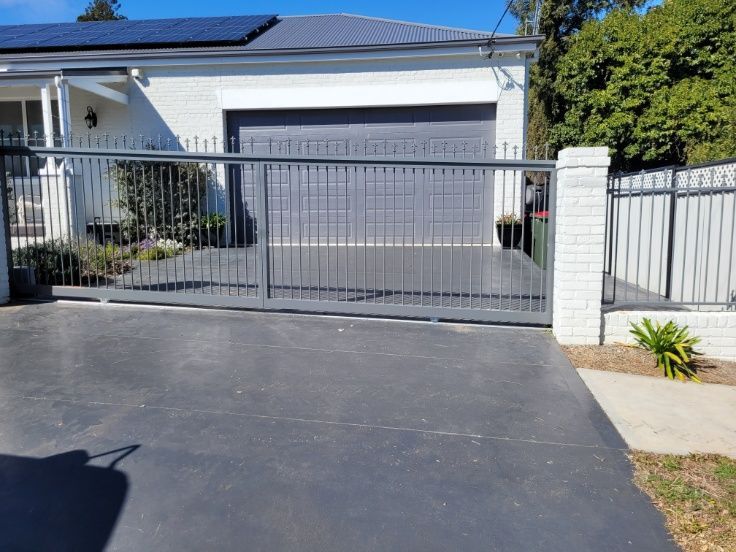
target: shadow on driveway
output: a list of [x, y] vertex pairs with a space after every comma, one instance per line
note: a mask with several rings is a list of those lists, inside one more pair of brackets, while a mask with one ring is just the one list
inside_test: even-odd
[[[81, 449], [42, 458], [0, 455], [0, 549], [6, 551], [56, 551], [93, 552], [103, 550], [111, 535], [122, 510], [129, 487], [128, 478], [124, 473], [115, 469], [115, 464], [139, 447], [135, 446], [94, 456]], [[101, 467], [88, 464], [91, 460], [111, 454], [119, 455], [107, 467]]]

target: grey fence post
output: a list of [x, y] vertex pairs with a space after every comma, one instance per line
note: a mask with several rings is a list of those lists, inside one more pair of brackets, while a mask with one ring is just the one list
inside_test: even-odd
[[12, 265], [12, 256], [10, 236], [8, 204], [8, 191], [6, 175], [5, 158], [0, 154], [0, 246], [3, 250], [0, 254], [0, 304], [8, 303], [10, 295], [10, 272]]
[[589, 148], [571, 148], [560, 151], [557, 163], [556, 219], [553, 306], [553, 331], [559, 342], [571, 344], [599, 344], [601, 336], [601, 316], [602, 278], [605, 250], [606, 185], [610, 159], [606, 147]]

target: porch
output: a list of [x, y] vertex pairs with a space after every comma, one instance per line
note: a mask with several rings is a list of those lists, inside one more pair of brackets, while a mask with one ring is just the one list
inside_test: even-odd
[[[6, 145], [51, 146], [65, 147], [84, 144], [86, 131], [98, 131], [96, 110], [114, 105], [128, 106], [127, 69], [60, 71], [16, 71], [12, 70], [0, 71], [0, 142]], [[0, 165], [7, 178], [10, 233], [12, 248], [22, 247], [39, 238], [51, 238], [52, 231], [61, 238], [60, 229], [71, 228], [71, 233], [86, 232], [86, 226], [94, 220], [87, 208], [77, 212], [77, 219], [65, 220], [64, 213], [70, 214], [75, 176], [73, 167], [62, 158], [47, 158], [5, 155], [0, 160]]]

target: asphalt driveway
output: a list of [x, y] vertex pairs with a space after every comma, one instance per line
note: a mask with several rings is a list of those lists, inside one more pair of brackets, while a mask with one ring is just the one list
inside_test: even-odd
[[391, 550], [646, 551], [673, 550], [660, 516], [632, 483], [624, 444], [547, 332], [536, 330], [258, 313], [54, 303], [0, 306], [0, 550], [349, 550]]

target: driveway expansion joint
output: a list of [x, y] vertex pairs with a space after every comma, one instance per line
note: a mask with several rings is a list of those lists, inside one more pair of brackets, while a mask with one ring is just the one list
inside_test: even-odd
[[625, 451], [629, 449], [581, 443], [574, 443], [518, 438], [496, 435], [486, 435], [414, 428], [350, 422], [344, 422], [306, 418], [245, 413], [222, 410], [187, 408], [145, 404], [140, 404], [93, 401], [24, 395], [3, 395], [2, 399], [57, 402], [86, 406], [100, 406], [157, 410], [163, 411], [226, 416], [232, 416], [274, 421], [326, 425], [336, 427], [404, 432], [449, 437], [476, 439], [561, 447], [570, 447], [617, 451]]

